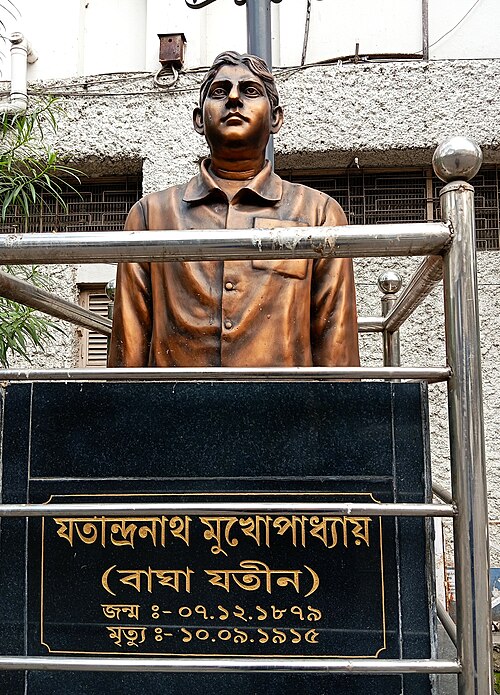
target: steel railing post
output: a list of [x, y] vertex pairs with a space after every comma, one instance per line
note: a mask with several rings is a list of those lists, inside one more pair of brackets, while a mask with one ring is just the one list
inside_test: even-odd
[[[385, 317], [390, 313], [398, 301], [397, 293], [401, 289], [402, 283], [402, 279], [400, 275], [393, 271], [385, 271], [378, 277], [378, 286], [380, 291], [384, 293], [381, 299], [381, 306], [382, 316]], [[383, 330], [383, 360], [384, 366], [400, 367], [400, 346], [399, 329], [393, 331]]]
[[476, 144], [466, 138], [456, 137], [442, 143], [436, 150], [433, 161], [436, 174], [447, 183], [440, 193], [442, 220], [451, 223], [453, 234], [451, 246], [444, 254], [443, 269], [447, 360], [452, 372], [448, 385], [451, 470], [453, 497], [459, 510], [454, 523], [455, 576], [457, 601], [457, 641], [458, 657], [462, 664], [462, 671], [459, 677], [459, 695], [489, 695], [492, 691], [492, 660], [487, 498], [482, 397], [474, 211], [474, 189], [467, 181], [478, 172], [482, 159], [481, 152]]

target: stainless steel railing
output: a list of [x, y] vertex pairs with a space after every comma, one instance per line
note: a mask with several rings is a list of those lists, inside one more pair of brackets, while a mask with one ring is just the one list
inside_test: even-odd
[[[34, 263], [78, 263], [153, 260], [157, 261], [267, 258], [297, 258], [417, 255], [428, 256], [398, 299], [389, 301], [386, 317], [369, 317], [361, 321], [361, 330], [383, 332], [387, 367], [380, 368], [212, 369], [6, 370], [0, 370], [1, 381], [64, 379], [116, 381], [201, 379], [264, 380], [423, 379], [430, 381], [447, 380], [448, 388], [452, 493], [437, 490], [444, 503], [429, 505], [381, 504], [370, 515], [453, 516], [457, 598], [457, 661], [429, 659], [420, 660], [220, 658], [101, 658], [0, 656], [0, 669], [39, 669], [122, 671], [314, 672], [373, 673], [458, 673], [459, 695], [486, 695], [492, 692], [488, 528], [475, 246], [474, 200], [472, 187], [466, 181], [479, 168], [480, 158], [469, 149], [452, 144], [439, 151], [437, 174], [449, 182], [441, 192], [442, 223], [264, 230], [218, 230], [111, 233], [11, 235], [0, 236], [0, 262], [13, 264]], [[447, 366], [435, 368], [398, 368], [397, 330], [440, 279], [441, 263], [445, 298], [445, 317]], [[73, 516], [82, 513], [120, 515], [128, 511], [159, 514], [172, 505], [9, 505], [0, 505], [0, 516]], [[281, 503], [270, 512], [269, 504], [256, 505], [267, 512], [285, 514], [297, 509], [295, 505]], [[314, 510], [346, 511], [346, 506], [314, 503]], [[205, 509], [206, 505], [176, 505], [176, 513]], [[250, 505], [231, 506], [233, 513], [248, 512]], [[212, 506], [210, 511], [228, 511], [228, 503]], [[361, 507], [352, 503], [348, 509], [360, 511]]]
[[304, 381], [348, 381], [360, 379], [389, 380], [401, 379], [414, 380], [424, 380], [430, 383], [448, 380], [451, 374], [449, 367], [340, 367], [336, 368], [322, 367], [272, 368], [242, 368], [207, 367], [203, 368], [81, 368], [69, 369], [10, 369], [0, 370], [0, 380], [5, 381], [99, 381], [167, 381], [174, 382], [194, 380], [201, 381]]
[[158, 231], [15, 234], [0, 235], [0, 260], [5, 264], [108, 263], [122, 261], [149, 262], [217, 260], [282, 259], [301, 258], [344, 257], [417, 256], [439, 254], [451, 243], [452, 233], [449, 225], [442, 223], [413, 223], [403, 225], [397, 224], [320, 227], [280, 228], [270, 230], [250, 229]]
[[86, 657], [32, 657], [0, 656], [0, 669], [9, 670], [109, 671], [124, 672], [202, 672], [231, 673], [252, 672], [281, 673], [368, 673], [383, 674], [406, 673], [461, 673], [461, 668], [459, 662], [448, 660], [416, 659], [387, 659], [381, 660], [367, 659], [317, 658], [312, 659], [302, 658], [208, 658], [202, 657], [196, 658]]

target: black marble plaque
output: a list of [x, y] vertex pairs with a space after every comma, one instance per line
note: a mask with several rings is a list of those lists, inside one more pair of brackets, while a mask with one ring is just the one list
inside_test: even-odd
[[[0, 637], [4, 653], [37, 655], [214, 656], [425, 658], [432, 656], [433, 606], [429, 525], [420, 518], [299, 514], [192, 515], [175, 514], [148, 516], [4, 519], [1, 526]], [[61, 503], [242, 501], [317, 502], [422, 502], [429, 499], [428, 431], [425, 387], [419, 384], [308, 383], [50, 384], [10, 384], [3, 393], [2, 452], [2, 501], [11, 502]], [[272, 693], [310, 693], [420, 695], [431, 692], [429, 676], [413, 674], [391, 676], [247, 674], [16, 673], [0, 673], [0, 692], [35, 695], [132, 692], [139, 687], [147, 695], [164, 693], [253, 694], [268, 688]]]

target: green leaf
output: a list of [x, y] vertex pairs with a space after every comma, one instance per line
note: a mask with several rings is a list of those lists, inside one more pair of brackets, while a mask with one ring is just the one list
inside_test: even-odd
[[[14, 212], [28, 219], [33, 210], [42, 208], [55, 200], [66, 210], [65, 191], [78, 192], [68, 180], [79, 183], [81, 173], [67, 164], [60, 164], [58, 152], [44, 140], [46, 131], [57, 132], [57, 116], [62, 110], [53, 96], [30, 104], [30, 112], [12, 116], [7, 114], [0, 115], [0, 197], [2, 201], [0, 218], [3, 223]], [[46, 342], [54, 339], [54, 334], [66, 332], [59, 325], [31, 309], [0, 297], [0, 364], [7, 368], [11, 359], [16, 355], [30, 361], [30, 350], [43, 350]], [[37, 266], [7, 266], [5, 270], [45, 289], [51, 289], [51, 279]], [[0, 0], [1, 9], [5, 0]]]

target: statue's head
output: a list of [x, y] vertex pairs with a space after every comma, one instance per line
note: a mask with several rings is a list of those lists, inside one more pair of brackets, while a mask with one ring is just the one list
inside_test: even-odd
[[279, 97], [274, 78], [265, 62], [257, 56], [229, 51], [218, 55], [201, 84], [199, 105], [195, 110], [193, 115], [195, 131], [205, 136], [212, 152], [222, 147], [240, 151], [245, 149], [259, 151], [264, 150], [271, 133], [277, 133], [282, 125], [283, 117], [282, 110], [279, 104]]
[[269, 101], [272, 109], [278, 107], [279, 103], [279, 96], [274, 77], [264, 60], [257, 56], [249, 54], [241, 54], [231, 51], [227, 51], [218, 55], [203, 79], [200, 89], [199, 105], [202, 108], [206, 98], [208, 91], [220, 68], [226, 65], [232, 65], [236, 66], [241, 65], [246, 67], [257, 77], [262, 81]]

